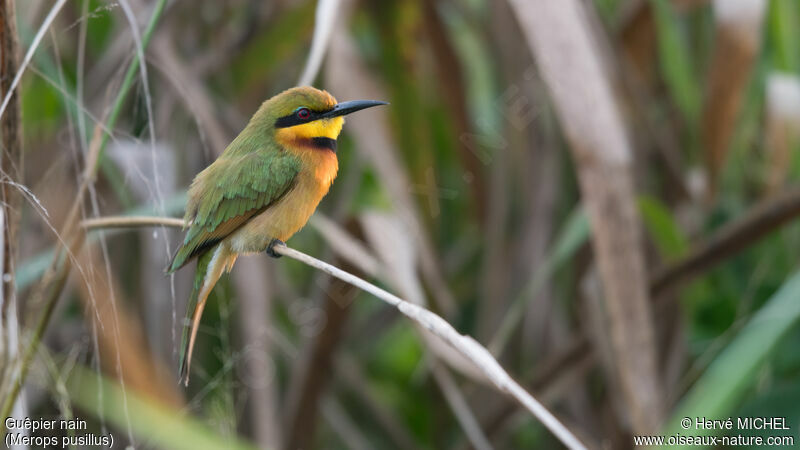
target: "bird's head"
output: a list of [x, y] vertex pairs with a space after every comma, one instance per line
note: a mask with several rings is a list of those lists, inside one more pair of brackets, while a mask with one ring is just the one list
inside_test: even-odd
[[328, 149], [335, 151], [337, 139], [344, 123], [345, 115], [370, 107], [387, 104], [386, 102], [367, 100], [350, 101], [338, 103], [332, 95], [325, 91], [306, 86], [289, 89], [271, 98], [264, 103], [254, 117], [256, 121], [273, 132], [277, 142], [285, 147], [292, 148], [298, 147]]

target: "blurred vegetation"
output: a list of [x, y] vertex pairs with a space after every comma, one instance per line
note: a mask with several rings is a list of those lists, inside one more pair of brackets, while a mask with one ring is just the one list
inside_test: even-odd
[[[342, 12], [334, 41], [346, 30], [370, 79], [387, 102], [389, 139], [447, 289], [457, 306], [446, 312], [437, 287], [421, 265], [415, 270], [430, 306], [462, 332], [489, 346], [506, 369], [593, 447], [631, 448], [629, 426], [606, 352], [607, 339], [586, 290], [594, 270], [590, 234], [569, 152], [543, 83], [511, 9], [500, 0], [385, 0], [355, 2], [351, 16]], [[333, 321], [327, 311], [333, 299], [328, 278], [293, 260], [264, 261], [257, 286], [266, 285], [268, 353], [255, 357], [241, 323], [249, 284], [231, 276], [222, 278], [203, 317], [191, 385], [183, 394], [174, 382], [179, 332], [192, 270], [164, 279], [161, 270], [181, 236], [176, 230], [149, 230], [91, 233], [87, 246], [102, 246], [99, 265], [72, 274], [44, 338], [57, 370], [48, 371], [38, 357], [25, 392], [29, 416], [61, 415], [54, 379], [84, 379], [85, 385], [66, 384], [74, 414], [93, 418], [95, 428], [108, 426], [120, 442], [131, 437], [138, 447], [174, 448], [196, 438], [198, 447], [234, 439], [259, 445], [257, 403], [268, 397], [285, 445], [294, 426], [314, 448], [398, 448], [465, 448], [470, 445], [433, 375], [429, 362], [437, 357], [411, 325], [365, 293], [355, 292], [343, 318]], [[717, 33], [712, 2], [594, 0], [590, 10], [634, 145], [635, 175], [648, 272], [682, 261], [719, 231], [798, 183], [798, 122], [790, 135], [788, 164], [775, 162], [768, 91], [772, 75], [782, 73], [800, 84], [800, 4], [795, 0], [770, 0], [758, 32], [759, 48], [750, 72], [717, 186], [707, 174], [703, 114]], [[221, 150], [216, 140], [231, 141], [262, 101], [295, 84], [305, 62], [315, 24], [315, 1], [169, 1], [146, 48], [150, 92], [145, 92], [137, 70], [112, 132], [84, 215], [147, 214], [181, 216], [186, 186]], [[661, 292], [653, 311], [669, 426], [682, 417], [785, 416], [797, 440], [800, 423], [800, 329], [798, 325], [800, 223], [776, 227], [715, 266]], [[37, 51], [21, 85], [26, 186], [40, 199], [47, 216], [28, 204], [21, 210], [16, 275], [23, 328], [31, 328], [41, 307], [24, 302], [52, 258], [55, 235], [74, 197], [95, 126], [105, 121], [135, 52], [129, 25], [118, 2], [69, 0]], [[398, 200], [375, 165], [376, 154], [346, 127], [339, 144], [340, 174], [319, 210], [369, 246], [359, 217], [370, 212], [397, 213]], [[553, 448], [557, 441], [521, 408], [470, 377], [457, 375], [458, 386], [492, 445], [498, 448]], [[141, 340], [119, 334], [115, 349], [104, 354], [97, 329], [119, 319], [99, 316], [78, 285], [94, 286], [100, 278], [113, 285], [120, 312]], [[339, 331], [328, 350], [313, 417], [293, 417], [320, 334], [334, 325]], [[15, 4], [23, 54], [52, 4], [43, 0], [28, 0]], [[322, 233], [309, 225], [288, 244], [337, 265], [343, 264]], [[163, 405], [163, 397], [140, 392], [124, 371], [159, 374], [150, 381], [181, 397], [181, 406]], [[129, 0], [143, 33], [156, 1]], [[565, 363], [562, 356], [581, 338], [590, 342], [585, 361]], [[254, 379], [244, 370], [252, 357], [265, 362], [270, 379]], [[336, 67], [328, 61], [314, 84], [338, 95], [328, 81]], [[155, 145], [150, 144], [145, 96], [152, 98]], [[679, 163], [676, 182], [662, 152]], [[769, 173], [781, 172], [781, 184], [769, 187]], [[140, 349], [145, 359], [125, 360]], [[373, 280], [393, 290], [390, 280]], [[124, 381], [121, 389], [106, 378]]]

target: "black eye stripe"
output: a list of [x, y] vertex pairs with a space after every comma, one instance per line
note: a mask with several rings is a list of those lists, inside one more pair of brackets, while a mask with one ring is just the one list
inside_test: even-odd
[[301, 119], [298, 117], [297, 110], [293, 111], [291, 114], [278, 118], [275, 122], [275, 128], [284, 128], [311, 122], [318, 119], [320, 115], [324, 113], [324, 111], [321, 112], [312, 110], [305, 108], [309, 110], [310, 114], [307, 118]]

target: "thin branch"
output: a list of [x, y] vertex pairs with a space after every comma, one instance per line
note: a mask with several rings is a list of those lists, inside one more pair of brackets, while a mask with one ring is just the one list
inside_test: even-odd
[[[0, 210], [0, 272], [5, 280], [0, 288], [0, 380], [6, 380], [6, 376], [11, 374], [15, 366], [12, 362], [18, 353], [18, 312], [14, 272], [15, 250], [14, 245], [19, 216], [11, 213], [18, 208], [21, 196], [12, 189], [8, 182], [0, 185], [0, 199], [2, 203]], [[23, 153], [21, 147], [22, 124], [20, 106], [20, 95], [11, 95], [7, 114], [0, 120], [0, 138], [3, 153], [0, 159], [0, 172], [18, 177], [22, 170]], [[16, 24], [15, 5], [13, 0], [3, 0], [0, 4], [0, 93], [12, 93], [11, 81], [12, 75], [17, 72], [19, 42]], [[0, 395], [7, 388], [6, 384], [0, 381]]]
[[[698, 277], [718, 264], [753, 244], [758, 240], [800, 216], [800, 186], [796, 186], [753, 207], [740, 218], [722, 227], [685, 257], [657, 271], [650, 277], [649, 287], [653, 300], [660, 303], [676, 297], [659, 295], [667, 288], [674, 288], [680, 283]], [[549, 363], [542, 366], [536, 378], [542, 382], [538, 385], [543, 389], [563, 376], [563, 367], [567, 367], [574, 361], [583, 357], [591, 357], [592, 344], [586, 336], [582, 334], [560, 354], [551, 358]]]
[[[107, 129], [113, 129], [128, 93], [134, 81], [136, 75], [139, 71], [139, 66], [140, 62], [138, 54], [135, 54], [119, 88], [119, 93], [114, 103], [107, 120]], [[142, 47], [147, 47], [149, 43], [155, 28], [164, 11], [166, 4], [166, 0], [159, 0], [155, 6], [149, 22], [142, 36], [141, 43]], [[110, 138], [110, 134], [104, 132], [100, 146], [98, 160], [102, 157], [102, 153]], [[92, 174], [96, 173], [98, 165], [95, 164]]]
[[594, 252], [602, 279], [603, 297], [620, 385], [633, 431], [645, 434], [658, 429], [663, 412], [663, 401], [643, 251], [639, 218], [636, 211], [632, 171], [633, 152], [628, 137], [628, 133], [614, 95], [611, 81], [601, 60], [602, 52], [587, 17], [586, 4], [579, 0], [509, 0], [546, 85], [575, 162], [582, 197], [590, 222]]
[[[651, 276], [649, 285], [653, 298], [660, 298], [659, 294], [665, 289], [699, 276], [722, 261], [741, 251], [781, 226], [800, 216], [800, 186], [796, 186], [755, 206], [742, 217], [722, 227], [687, 256], [657, 271]], [[185, 225], [182, 219], [145, 216], [121, 216], [84, 220], [81, 225], [88, 229], [103, 228], [124, 228], [144, 226], [162, 226], [181, 227]], [[559, 377], [563, 367], [572, 361], [592, 351], [590, 342], [583, 336], [579, 336], [560, 356], [551, 358], [553, 364], [546, 364], [536, 377], [538, 386], [543, 389]]]
[[742, 217], [722, 227], [685, 257], [655, 272], [650, 281], [650, 290], [655, 296], [666, 288], [686, 279], [696, 277], [723, 260], [739, 252], [772, 231], [800, 215], [800, 186], [795, 186], [762, 202], [751, 209]]
[[46, 32], [67, 0], [59, 0], [51, 9], [36, 34], [19, 68], [16, 73], [9, 89], [5, 93], [2, 104], [0, 106], [0, 118], [8, 106], [13, 94], [34, 54]]
[[[27, 376], [28, 369], [48, 324], [71, 268], [71, 256], [83, 245], [85, 234], [76, 229], [81, 204], [94, 179], [105, 146], [110, 136], [98, 124], [95, 128], [93, 139], [90, 144], [83, 175], [78, 191], [59, 235], [59, 240], [53, 260], [38, 286], [34, 289], [29, 298], [29, 305], [43, 305], [34, 333], [23, 354], [20, 371], [12, 385], [12, 390], [0, 409], [0, 416], [7, 417]], [[138, 56], [134, 56], [116, 98], [106, 124], [107, 129], [112, 130], [138, 69], [139, 60]], [[142, 46], [147, 45], [164, 10], [167, 0], [158, 0], [142, 39]], [[45, 24], [49, 26], [58, 10], [64, 4], [63, 0], [51, 10], [40, 31], [41, 35], [46, 28]], [[36, 46], [32, 45], [15, 78], [20, 77]], [[59, 262], [64, 254], [67, 256], [59, 266]]]
[[99, 362], [110, 375], [118, 380], [123, 388], [130, 388], [159, 404], [177, 409], [183, 406], [183, 401], [161, 360], [154, 358], [147, 345], [146, 333], [135, 314], [127, 307], [130, 303], [125, 301], [123, 292], [119, 290], [119, 281], [104, 269], [103, 255], [98, 246], [87, 246], [87, 250], [79, 256], [82, 267], [86, 267], [89, 283], [77, 283], [77, 288], [84, 310], [86, 323], [90, 324], [94, 321], [97, 344], [100, 355]]
[[91, 218], [82, 221], [80, 225], [88, 231], [101, 228], [133, 228], [147, 226], [157, 226], [180, 227], [184, 227], [186, 224], [183, 219], [176, 218], [145, 216], [112, 216], [110, 217]]
[[[412, 235], [404, 228], [399, 215], [381, 212], [369, 212], [361, 215], [361, 221], [366, 239], [374, 250], [386, 269], [388, 285], [413, 304], [426, 307], [428, 303], [418, 272]], [[440, 367], [439, 358], [458, 371], [475, 381], [485, 384], [491, 383], [474, 363], [468, 360], [461, 354], [421, 327], [416, 327], [426, 346], [431, 351], [429, 364], [436, 382], [456, 419], [475, 449], [487, 449], [491, 447], [487, 438], [480, 428], [463, 392], [453, 380], [451, 373]]]
[[436, 358], [431, 358], [429, 362], [434, 377], [439, 385], [446, 400], [473, 447], [477, 450], [491, 450], [492, 446], [474, 415], [462, 392], [461, 392], [452, 375]]
[[[477, 366], [495, 386], [498, 390], [511, 396], [527, 409], [567, 447], [573, 449], [582, 449], [586, 448], [556, 417], [545, 408], [511, 377], [482, 345], [469, 336], [460, 334], [445, 320], [431, 311], [406, 301], [352, 274], [292, 248], [284, 245], [274, 247], [274, 252], [296, 260], [330, 275], [369, 293], [388, 304], [394, 307], [404, 315], [446, 342]], [[134, 217], [126, 222], [124, 217], [109, 217], [94, 220], [95, 228], [99, 227], [96, 221], [103, 220], [117, 227], [158, 225], [159, 226], [183, 226], [181, 219], [151, 217]]]

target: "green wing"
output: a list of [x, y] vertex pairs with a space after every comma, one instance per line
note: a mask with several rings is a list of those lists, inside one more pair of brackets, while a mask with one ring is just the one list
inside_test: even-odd
[[197, 176], [190, 187], [185, 220], [191, 223], [182, 245], [176, 253], [168, 269], [169, 273], [175, 271], [197, 256], [211, 248], [284, 195], [293, 185], [300, 168], [300, 161], [291, 154], [276, 151], [270, 154], [254, 152], [243, 155], [223, 155]]

